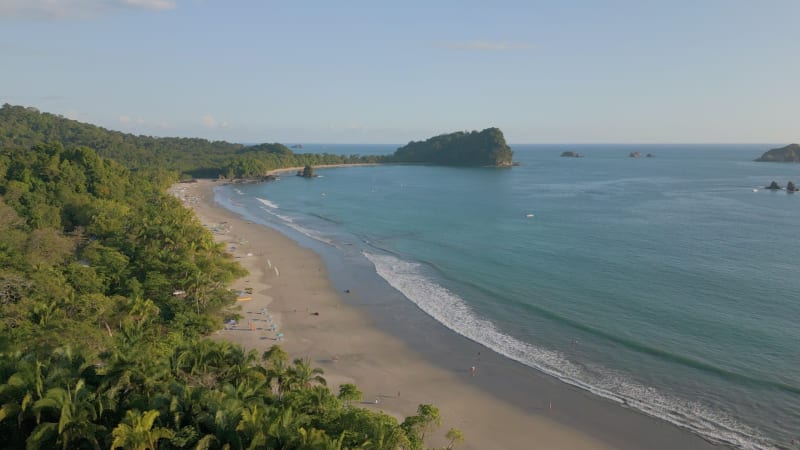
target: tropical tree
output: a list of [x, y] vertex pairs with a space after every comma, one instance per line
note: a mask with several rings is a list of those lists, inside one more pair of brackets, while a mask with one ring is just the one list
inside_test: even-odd
[[322, 385], [326, 385], [326, 381], [322, 375], [325, 372], [319, 368], [312, 367], [310, 360], [298, 358], [293, 361], [293, 365], [287, 370], [288, 386], [290, 390], [300, 389], [309, 387], [314, 383], [318, 383]]
[[112, 450], [121, 447], [126, 449], [139, 450], [156, 450], [160, 439], [168, 439], [174, 437], [174, 432], [168, 428], [158, 427], [154, 427], [155, 422], [160, 414], [158, 410], [150, 410], [143, 412], [134, 409], [126, 411], [125, 417], [122, 421], [112, 432], [113, 441], [111, 447]]
[[264, 352], [261, 359], [267, 364], [267, 370], [266, 372], [268, 385], [272, 387], [274, 393], [280, 397], [286, 388], [288, 373], [288, 354], [278, 345], [273, 345], [270, 349]]
[[27, 443], [28, 448], [38, 448], [50, 446], [54, 443], [64, 449], [77, 447], [84, 443], [89, 443], [94, 449], [99, 449], [98, 435], [106, 428], [96, 423], [98, 416], [98, 410], [95, 396], [86, 386], [82, 379], [77, 381], [73, 387], [63, 388], [59, 387], [49, 388], [43, 397], [34, 403], [33, 410], [39, 423], [28, 438]]
[[455, 428], [450, 428], [446, 434], [446, 438], [449, 440], [448, 446], [445, 448], [448, 450], [454, 449], [456, 444], [461, 444], [464, 440], [464, 435], [459, 429]]
[[357, 401], [361, 400], [363, 394], [356, 385], [349, 383], [341, 384], [339, 388], [338, 398], [344, 402], [345, 406], [350, 406], [351, 401]]
[[277, 415], [273, 417], [267, 429], [267, 448], [279, 448], [277, 449], [289, 448], [299, 437], [299, 430], [305, 426], [308, 420], [307, 416], [296, 414], [292, 407], [286, 407], [282, 410], [276, 410]]
[[407, 417], [401, 426], [405, 429], [409, 437], [414, 448], [421, 448], [424, 444], [426, 434], [442, 424], [439, 409], [432, 405], [428, 404], [419, 404], [416, 415]]

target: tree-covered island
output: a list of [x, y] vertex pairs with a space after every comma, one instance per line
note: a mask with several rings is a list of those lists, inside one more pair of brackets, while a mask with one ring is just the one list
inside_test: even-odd
[[800, 162], [800, 145], [795, 143], [782, 147], [769, 150], [754, 161], [761, 162]]
[[488, 128], [481, 131], [463, 132], [458, 132], [436, 136], [420, 142], [411, 142], [405, 146], [400, 148], [388, 159], [392, 162], [413, 163], [428, 163], [440, 165], [465, 166], [512, 166], [513, 151], [506, 143], [502, 131], [497, 128]]

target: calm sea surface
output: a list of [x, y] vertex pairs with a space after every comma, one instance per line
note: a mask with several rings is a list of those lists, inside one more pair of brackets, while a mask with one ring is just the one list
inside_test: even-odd
[[[288, 175], [273, 183], [218, 187], [217, 200], [227, 207], [275, 228], [317, 239], [339, 252], [357, 253], [371, 262], [380, 276], [441, 324], [510, 358], [592, 392], [679, 425], [711, 439], [745, 448], [787, 447], [800, 433], [800, 255], [800, 195], [762, 190], [771, 180], [800, 182], [800, 165], [751, 162], [772, 145], [512, 145], [520, 165], [509, 169], [390, 166], [329, 169], [312, 181]], [[397, 146], [306, 145], [306, 152], [387, 154]], [[585, 158], [559, 158], [564, 150], [579, 151]], [[655, 154], [654, 158], [628, 158], [631, 151]]]

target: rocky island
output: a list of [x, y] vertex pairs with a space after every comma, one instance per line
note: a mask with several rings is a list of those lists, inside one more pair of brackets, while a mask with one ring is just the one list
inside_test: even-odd
[[572, 151], [563, 151], [560, 156], [563, 157], [577, 158], [581, 158], [584, 156], [580, 154], [580, 153]]
[[758, 162], [800, 162], [800, 145], [795, 143], [782, 147], [769, 150], [760, 157], [754, 160]]
[[502, 132], [497, 128], [488, 128], [481, 131], [463, 132], [458, 132], [436, 136], [420, 142], [411, 142], [407, 145], [396, 150], [394, 154], [388, 158], [388, 162], [411, 163], [426, 163], [440, 165], [463, 166], [511, 166], [513, 152], [506, 142]]

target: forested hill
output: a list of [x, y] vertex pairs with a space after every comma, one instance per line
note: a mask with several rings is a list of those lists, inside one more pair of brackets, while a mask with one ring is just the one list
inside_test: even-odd
[[220, 166], [244, 146], [240, 144], [194, 138], [162, 138], [129, 134], [111, 130], [48, 113], [43, 113], [34, 108], [5, 104], [0, 110], [0, 147], [7, 148], [27, 149], [36, 144], [51, 142], [59, 142], [65, 146], [78, 145], [92, 148], [101, 156], [113, 159], [130, 169], [136, 169], [146, 167], [158, 167], [184, 171], [199, 167], [209, 167]]
[[429, 163], [444, 165], [471, 166], [507, 166], [512, 164], [513, 152], [507, 144], [501, 130], [497, 128], [487, 128], [482, 131], [458, 132], [436, 136], [421, 142], [412, 142], [396, 151], [391, 159], [394, 162]]
[[800, 145], [796, 144], [791, 144], [784, 147], [772, 149], [766, 152], [754, 161], [761, 162], [793, 162], [795, 163], [800, 162]]
[[128, 134], [72, 120], [53, 114], [40, 112], [34, 108], [5, 104], [0, 110], [0, 148], [13, 149], [28, 149], [37, 144], [59, 141], [64, 147], [83, 146], [94, 149], [98, 155], [116, 160], [128, 169], [166, 169], [185, 173], [197, 177], [214, 177], [242, 178], [262, 176], [271, 169], [309, 165], [380, 162], [382, 158], [377, 156], [363, 157], [357, 155], [305, 154], [296, 154], [282, 144], [261, 144], [247, 147], [241, 144], [195, 138], [156, 137]]
[[[416, 414], [402, 420], [357, 406], [362, 393], [353, 384], [341, 384], [337, 393], [327, 388], [321, 371], [302, 358], [291, 361], [277, 344], [262, 354], [225, 341], [202, 339], [239, 314], [230, 307], [236, 298], [226, 284], [247, 273], [190, 211], [163, 189], [170, 177], [153, 178], [154, 169], [132, 171], [84, 146], [52, 142], [25, 148], [21, 137], [19, 143], [0, 146], [0, 434], [3, 448], [26, 449], [176, 449], [259, 448], [305, 450], [339, 448], [424, 449], [424, 438], [439, 424], [439, 411], [432, 405], [420, 405]], [[446, 434], [451, 444], [462, 438], [457, 429]], [[43, 122], [68, 124], [44, 115]]]

